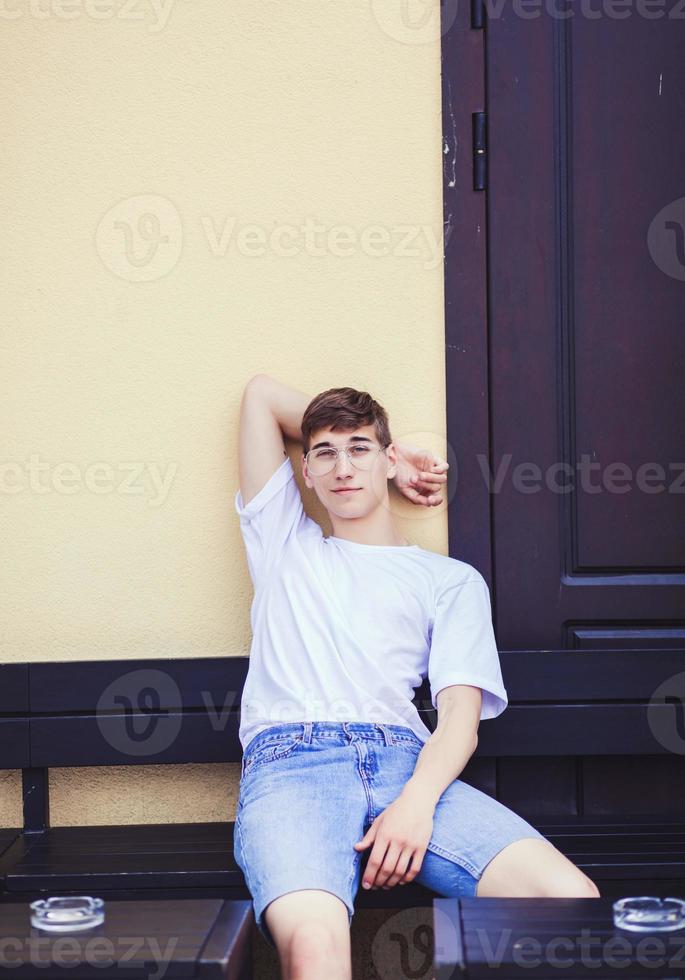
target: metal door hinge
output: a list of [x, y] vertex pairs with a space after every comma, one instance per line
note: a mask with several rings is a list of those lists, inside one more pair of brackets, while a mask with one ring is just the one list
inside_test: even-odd
[[471, 0], [471, 29], [484, 29], [486, 21], [486, 12], [484, 4], [484, 0]]
[[473, 164], [473, 190], [484, 190], [487, 186], [487, 114], [481, 111], [472, 113]]

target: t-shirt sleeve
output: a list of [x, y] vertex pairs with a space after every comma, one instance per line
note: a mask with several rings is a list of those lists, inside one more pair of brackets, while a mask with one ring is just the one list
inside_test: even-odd
[[249, 571], [255, 587], [265, 578], [279, 558], [287, 542], [305, 529], [319, 527], [305, 513], [290, 458], [287, 457], [264, 485], [244, 506], [240, 489], [235, 493], [235, 508], [239, 516], [241, 531], [246, 549]]
[[483, 694], [480, 720], [494, 718], [504, 711], [508, 703], [508, 697], [503, 682], [499, 657], [493, 628], [489, 588], [481, 574], [477, 572], [465, 581], [448, 583], [438, 594], [431, 634], [428, 673], [433, 708], [437, 708], [437, 695], [443, 688], [455, 684], [465, 684], [481, 688]]

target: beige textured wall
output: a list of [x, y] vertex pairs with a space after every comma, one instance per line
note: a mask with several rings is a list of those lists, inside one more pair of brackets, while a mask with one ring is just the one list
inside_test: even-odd
[[[388, 408], [395, 437], [418, 438], [444, 453], [444, 421], [440, 81], [438, 0], [411, 22], [404, 4], [374, 0], [170, 0], [130, 4], [85, 0], [14, 0], [2, 12], [3, 132], [0, 191], [3, 219], [1, 384], [3, 393], [0, 512], [3, 526], [1, 661], [247, 655], [251, 589], [232, 500], [237, 483], [237, 418], [242, 385], [254, 372], [268, 372], [311, 393], [341, 383], [369, 389]], [[238, 765], [56, 770], [51, 773], [52, 824], [233, 819]], [[425, 547], [446, 551], [446, 508], [419, 511], [395, 499], [404, 534]], [[0, 773], [0, 826], [21, 825], [19, 773]]]

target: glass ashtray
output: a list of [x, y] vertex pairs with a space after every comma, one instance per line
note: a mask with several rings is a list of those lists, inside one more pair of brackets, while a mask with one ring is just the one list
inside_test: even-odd
[[622, 898], [613, 903], [613, 913], [614, 925], [622, 929], [638, 932], [667, 931], [676, 930], [685, 927], [685, 900], [673, 897], [638, 896]]
[[64, 896], [35, 901], [30, 904], [31, 912], [31, 924], [40, 929], [52, 932], [78, 931], [92, 928], [104, 922], [104, 903], [103, 899], [86, 896]]

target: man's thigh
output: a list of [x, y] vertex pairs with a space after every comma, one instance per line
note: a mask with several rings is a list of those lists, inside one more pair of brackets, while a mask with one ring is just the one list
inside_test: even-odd
[[[547, 840], [535, 827], [504, 804], [460, 779], [455, 779], [444, 791], [435, 808], [432, 833], [419, 873], [414, 880], [444, 896], [475, 895], [479, 878], [492, 858], [509, 844], [525, 838]], [[387, 754], [374, 782], [374, 803], [377, 809], [383, 810], [395, 800], [413, 771], [418, 753], [406, 751]]]
[[[265, 913], [268, 908], [289, 908], [292, 903], [296, 913], [306, 898], [289, 897], [294, 894], [325, 893], [321, 906], [336, 910], [326, 913], [326, 921], [333, 921], [343, 910], [348, 930], [354, 902], [354, 890], [360, 857], [352, 845], [362, 837], [367, 803], [362, 781], [357, 775], [356, 751], [300, 746], [285, 758], [264, 757], [242, 781], [234, 831], [234, 858], [244, 874], [247, 886], [253, 898], [256, 924], [270, 942], [275, 945]], [[293, 916], [284, 913], [285, 929]]]
[[523, 839], [548, 841], [531, 823], [504, 804], [460, 779], [456, 779], [444, 790], [434, 813], [433, 830], [421, 871], [415, 879], [443, 895], [475, 895], [483, 871], [497, 854], [510, 844]]

